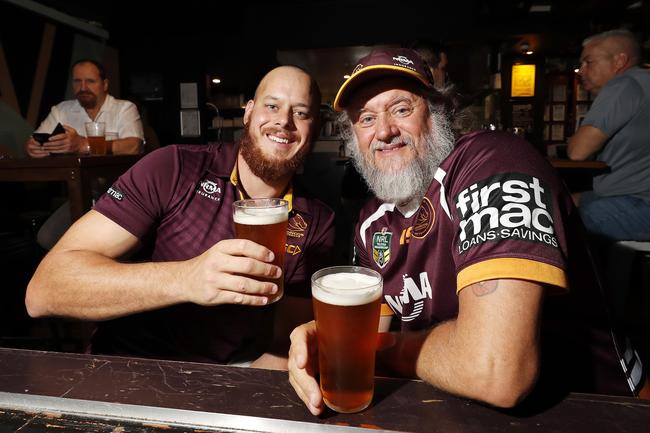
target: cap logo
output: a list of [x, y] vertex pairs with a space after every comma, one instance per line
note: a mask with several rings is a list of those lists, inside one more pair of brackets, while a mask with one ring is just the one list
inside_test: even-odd
[[413, 61], [402, 55], [392, 58], [393, 60], [403, 64], [406, 65], [410, 64], [413, 65], [414, 63]]

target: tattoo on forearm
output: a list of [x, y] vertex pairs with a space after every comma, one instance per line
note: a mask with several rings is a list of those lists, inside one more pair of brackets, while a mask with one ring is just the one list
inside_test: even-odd
[[482, 281], [478, 283], [472, 285], [472, 289], [473, 293], [477, 296], [484, 296], [494, 292], [498, 286], [498, 280], [489, 280], [487, 281]]

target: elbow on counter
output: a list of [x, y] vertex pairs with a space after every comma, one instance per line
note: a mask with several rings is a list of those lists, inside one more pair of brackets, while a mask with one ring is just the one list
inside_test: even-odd
[[492, 366], [484, 371], [477, 380], [476, 396], [475, 398], [495, 407], [507, 409], [515, 407], [527, 397], [533, 389], [537, 382], [539, 371], [539, 362], [535, 359], [529, 359], [517, 368], [503, 368], [499, 369]]
[[33, 276], [27, 287], [25, 297], [25, 304], [28, 315], [32, 318], [41, 318], [49, 315], [46, 299], [38, 288], [38, 283]]

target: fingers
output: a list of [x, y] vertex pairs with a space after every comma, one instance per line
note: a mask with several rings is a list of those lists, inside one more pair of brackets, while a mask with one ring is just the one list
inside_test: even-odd
[[218, 265], [221, 271], [234, 274], [273, 279], [277, 279], [282, 276], [282, 272], [281, 268], [270, 263], [274, 257], [272, 252], [265, 247], [248, 240], [240, 239], [233, 239], [219, 242], [213, 247], [219, 255], [218, 261]]
[[313, 415], [319, 415], [323, 410], [323, 401], [319, 386], [315, 378], [315, 373], [317, 370], [317, 350], [315, 334], [315, 322], [311, 321], [296, 328], [290, 335], [291, 344], [288, 361], [289, 381], [299, 397], [304, 403]]
[[271, 262], [274, 258], [273, 252], [267, 248], [261, 245], [246, 239], [230, 239], [221, 241], [213, 247], [225, 254], [237, 256], [244, 256], [267, 262]]
[[221, 276], [221, 280], [219, 284], [223, 289], [214, 291], [212, 296], [207, 303], [211, 304], [232, 303], [230, 304], [253, 305], [258, 306], [267, 304], [269, 296], [276, 294], [278, 290], [277, 284], [270, 282], [259, 281], [254, 279], [238, 275], [231, 275], [226, 273]]

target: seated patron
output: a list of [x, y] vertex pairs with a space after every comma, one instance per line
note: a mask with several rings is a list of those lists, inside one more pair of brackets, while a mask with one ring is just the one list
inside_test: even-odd
[[[112, 153], [117, 154], [136, 154], [141, 152], [144, 137], [142, 124], [138, 110], [132, 102], [115, 98], [108, 93], [109, 81], [106, 77], [104, 67], [94, 60], [82, 59], [72, 65], [72, 89], [75, 99], [64, 101], [53, 107], [46, 118], [35, 131], [41, 133], [52, 133], [58, 124], [62, 125], [65, 131], [54, 135], [42, 144], [30, 137], [25, 144], [25, 150], [30, 157], [39, 158], [68, 153], [88, 153], [88, 144], [84, 124], [91, 121], [104, 122], [106, 132], [116, 133], [118, 138], [112, 141]], [[45, 222], [38, 232], [37, 237], [38, 243], [48, 251], [71, 225], [71, 219], [69, 202], [64, 202]]]
[[650, 71], [639, 68], [640, 56], [639, 46], [633, 34], [626, 30], [612, 30], [584, 39], [579, 74], [584, 88], [596, 97], [575, 135], [569, 139], [567, 152], [570, 159], [583, 160], [594, 158], [607, 164], [611, 172], [594, 177], [592, 191], [582, 193], [579, 199], [580, 214], [588, 231], [606, 241], [634, 240], [650, 241], [650, 126]]

